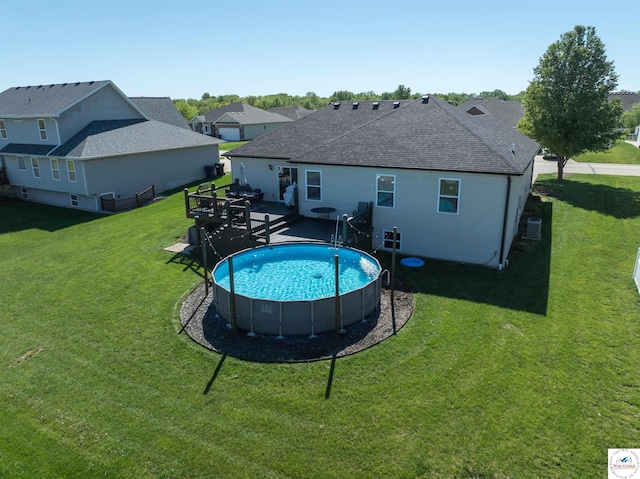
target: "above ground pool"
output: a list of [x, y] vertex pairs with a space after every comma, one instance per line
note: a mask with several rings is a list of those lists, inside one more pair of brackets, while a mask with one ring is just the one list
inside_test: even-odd
[[[231, 323], [235, 312], [236, 326], [253, 333], [273, 334], [278, 336], [316, 334], [343, 328], [365, 317], [377, 308], [380, 299], [381, 277], [381, 267], [377, 260], [364, 252], [349, 248], [313, 243], [268, 245], [239, 252], [218, 263], [212, 272], [213, 279], [214, 299], [218, 313]], [[339, 302], [336, 306], [335, 261], [338, 255], [338, 270]], [[233, 271], [233, 295], [231, 294], [230, 259]]]

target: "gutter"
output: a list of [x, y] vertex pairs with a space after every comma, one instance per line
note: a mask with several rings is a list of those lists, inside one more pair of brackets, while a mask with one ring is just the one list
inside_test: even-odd
[[508, 216], [511, 184], [511, 178], [510, 174], [507, 178], [507, 186], [504, 212], [502, 234], [500, 252], [498, 269], [501, 270], [506, 266], [504, 258], [505, 241]]

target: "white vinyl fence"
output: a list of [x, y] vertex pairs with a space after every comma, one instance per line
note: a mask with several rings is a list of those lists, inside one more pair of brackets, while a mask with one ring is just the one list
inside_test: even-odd
[[640, 294], [640, 249], [639, 247], [636, 260], [633, 277], [639, 292]]

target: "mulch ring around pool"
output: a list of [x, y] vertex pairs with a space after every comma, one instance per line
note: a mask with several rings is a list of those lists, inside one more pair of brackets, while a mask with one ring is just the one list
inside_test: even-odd
[[211, 288], [209, 294], [205, 296], [205, 284], [201, 283], [186, 299], [180, 309], [181, 334], [186, 333], [195, 342], [210, 350], [247, 361], [271, 363], [292, 362], [303, 362], [329, 359], [351, 355], [369, 348], [394, 335], [408, 322], [414, 310], [414, 297], [408, 286], [396, 279], [393, 308], [391, 302], [391, 289], [383, 285], [381, 292], [380, 308], [366, 317], [366, 322], [358, 322], [347, 327], [345, 333], [337, 335], [333, 332], [323, 333], [312, 339], [307, 336], [290, 336], [280, 339], [270, 335], [258, 334], [254, 337], [248, 336], [246, 331], [240, 330], [235, 334], [228, 326], [225, 319], [217, 316]]

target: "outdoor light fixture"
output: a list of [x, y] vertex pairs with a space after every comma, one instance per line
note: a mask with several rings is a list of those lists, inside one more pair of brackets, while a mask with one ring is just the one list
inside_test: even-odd
[[270, 163], [268, 166], [269, 170], [273, 170], [273, 167]]

